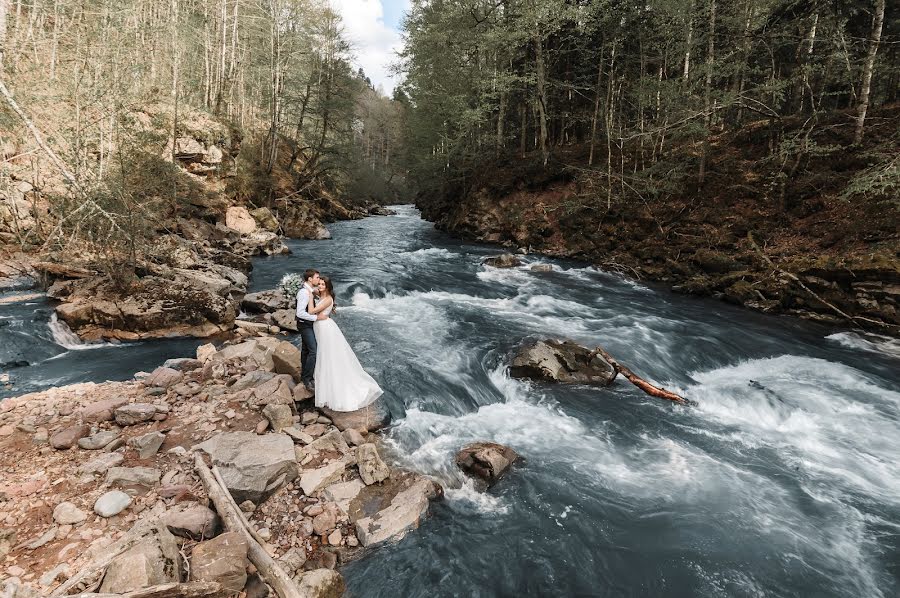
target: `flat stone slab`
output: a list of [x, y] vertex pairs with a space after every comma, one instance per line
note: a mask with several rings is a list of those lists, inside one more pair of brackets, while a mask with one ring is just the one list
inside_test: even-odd
[[350, 412], [340, 412], [325, 408], [320, 408], [321, 412], [325, 414], [339, 430], [343, 431], [349, 428], [371, 432], [385, 427], [389, 424], [391, 417], [383, 400], [379, 399], [365, 408]]
[[386, 541], [400, 539], [411, 529], [416, 528], [427, 513], [430, 500], [443, 496], [443, 490], [440, 485], [420, 475], [406, 471], [395, 471], [390, 478], [381, 484], [374, 484], [366, 487], [350, 502], [349, 515], [351, 523], [355, 524], [357, 535], [362, 545], [366, 547]]
[[335, 461], [316, 469], [303, 472], [300, 478], [300, 485], [305, 495], [310, 496], [323, 489], [327, 486], [341, 479], [341, 477], [346, 469], [347, 465], [346, 461]]

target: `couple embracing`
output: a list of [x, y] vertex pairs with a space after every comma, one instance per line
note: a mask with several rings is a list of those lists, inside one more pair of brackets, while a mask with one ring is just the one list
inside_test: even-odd
[[322, 277], [316, 269], [307, 269], [303, 276], [303, 285], [297, 293], [297, 323], [302, 342], [301, 360], [302, 370], [302, 382], [315, 396], [315, 406], [326, 407], [335, 411], [354, 411], [367, 406], [380, 397], [383, 392], [374, 379], [364, 370], [340, 329], [331, 317], [336, 311], [335, 296], [331, 280], [327, 277]]

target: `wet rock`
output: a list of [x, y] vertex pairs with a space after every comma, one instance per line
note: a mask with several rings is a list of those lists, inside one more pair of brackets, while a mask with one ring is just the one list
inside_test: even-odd
[[512, 361], [510, 368], [510, 375], [517, 378], [526, 378], [571, 384], [583, 384], [599, 386], [607, 386], [612, 383], [616, 375], [616, 370], [600, 356], [593, 354], [591, 350], [570, 341], [538, 340], [527, 343], [518, 350]]
[[316, 569], [304, 573], [295, 579], [301, 596], [313, 598], [339, 598], [344, 595], [346, 586], [342, 576], [336, 571], [329, 569]]
[[90, 433], [90, 429], [86, 424], [81, 424], [68, 427], [50, 436], [49, 442], [52, 447], [58, 450], [65, 450], [74, 446], [82, 438], [86, 436]]
[[545, 273], [552, 272], [554, 267], [550, 264], [533, 264], [530, 268], [531, 272]]
[[154, 528], [153, 533], [113, 560], [108, 567], [98, 593], [120, 594], [159, 584], [182, 581], [183, 564], [176, 539], [163, 525]]
[[510, 268], [520, 266], [522, 263], [519, 258], [512, 254], [508, 253], [486, 258], [483, 260], [483, 264], [497, 268]]
[[104, 453], [93, 459], [81, 465], [77, 470], [79, 474], [102, 474], [111, 468], [121, 465], [124, 461], [124, 457], [121, 453], [113, 452]]
[[61, 525], [72, 525], [80, 523], [86, 520], [87, 514], [71, 502], [65, 501], [56, 506], [53, 512], [53, 518], [55, 522]]
[[196, 503], [184, 503], [180, 506], [170, 509], [160, 519], [174, 535], [197, 540], [209, 539], [215, 536], [221, 525], [219, 517], [215, 512], [203, 505]]
[[128, 440], [128, 445], [135, 449], [138, 453], [139, 459], [148, 459], [157, 453], [165, 440], [166, 436], [162, 433], [157, 431], [148, 433], [140, 436], [134, 437]]
[[156, 415], [157, 410], [154, 405], [146, 403], [132, 403], [120, 407], [115, 410], [115, 419], [116, 423], [122, 426], [128, 426], [135, 425], [149, 421]]
[[116, 409], [128, 403], [128, 398], [114, 398], [96, 402], [88, 405], [78, 410], [75, 415], [84, 422], [97, 422], [110, 421], [114, 419], [114, 413]]
[[347, 412], [339, 412], [326, 408], [321, 408], [322, 413], [328, 417], [339, 430], [343, 431], [349, 428], [353, 428], [360, 431], [372, 432], [383, 428], [387, 426], [391, 419], [390, 414], [383, 400], [378, 400], [364, 408], [359, 410]]
[[443, 495], [442, 488], [431, 480], [410, 472], [396, 472], [393, 476], [382, 484], [367, 486], [350, 503], [350, 519], [355, 525], [358, 538], [363, 546], [369, 546], [392, 539], [399, 539], [410, 529], [416, 528], [428, 511], [429, 501]]
[[249, 547], [243, 534], [236, 532], [226, 532], [215, 538], [197, 544], [193, 549], [190, 562], [190, 580], [195, 581], [212, 581], [220, 583], [225, 591], [231, 593], [240, 592], [245, 586], [247, 579], [246, 569], [249, 564], [247, 557]]
[[132, 503], [132, 498], [127, 494], [118, 490], [113, 490], [104, 494], [98, 498], [94, 505], [94, 512], [98, 515], [105, 518], [113, 517], [126, 509]]
[[467, 474], [476, 478], [488, 486], [493, 485], [502, 475], [506, 473], [513, 463], [522, 458], [513, 449], [500, 444], [489, 442], [475, 442], [467, 445], [457, 453], [455, 462]]
[[277, 433], [281, 433], [284, 429], [293, 425], [293, 415], [289, 405], [269, 404], [264, 407], [262, 411], [263, 416], [268, 420], [272, 429]]
[[272, 358], [274, 365], [274, 369], [276, 373], [290, 375], [296, 382], [300, 382], [301, 372], [301, 351], [291, 343], [286, 341], [281, 341], [272, 353]]
[[386, 479], [390, 476], [391, 472], [389, 468], [380, 457], [374, 443], [365, 443], [357, 449], [357, 458], [360, 476], [365, 484], [369, 485], [380, 482]]
[[161, 475], [160, 470], [146, 467], [112, 467], [107, 472], [106, 482], [110, 487], [143, 492], [159, 483]]
[[79, 440], [78, 443], [79, 447], [85, 450], [99, 450], [104, 448], [112, 442], [120, 437], [121, 433], [111, 430], [105, 430]]
[[182, 372], [177, 369], [163, 366], [155, 369], [144, 382], [148, 386], [164, 388], [168, 388], [180, 382], [183, 378]]
[[248, 499], [257, 504], [261, 503], [285, 483], [297, 478], [298, 471], [295, 459], [293, 442], [287, 435], [275, 434], [257, 435], [252, 432], [230, 432], [220, 434], [194, 447], [210, 454], [214, 464], [218, 466], [226, 485], [238, 504]]

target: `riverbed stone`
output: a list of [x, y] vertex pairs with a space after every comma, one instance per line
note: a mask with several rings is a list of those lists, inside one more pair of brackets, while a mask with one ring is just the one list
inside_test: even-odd
[[286, 341], [281, 341], [276, 347], [272, 354], [275, 372], [289, 375], [298, 383], [301, 378], [301, 350], [291, 343]]
[[492, 485], [509, 470], [513, 463], [521, 459], [520, 455], [509, 447], [496, 443], [483, 441], [469, 444], [463, 447], [456, 455], [455, 462], [464, 472], [488, 486]]
[[132, 503], [132, 498], [127, 494], [119, 490], [114, 490], [105, 493], [98, 498], [94, 505], [94, 512], [98, 515], [105, 518], [113, 517], [127, 508]]
[[128, 445], [135, 449], [138, 453], [139, 459], [148, 459], [158, 452], [166, 437], [162, 432], [155, 431], [140, 436], [134, 437], [128, 440]]
[[286, 309], [282, 309], [272, 312], [272, 319], [281, 329], [293, 332], [298, 332], [297, 320], [296, 315], [294, 310]]
[[102, 474], [111, 468], [121, 465], [124, 461], [124, 456], [120, 453], [114, 452], [103, 453], [81, 465], [77, 471], [81, 474]]
[[61, 525], [74, 525], [82, 522], [86, 520], [87, 514], [72, 503], [68, 501], [64, 501], [56, 506], [53, 512], [53, 518], [55, 522]]
[[339, 598], [344, 595], [346, 587], [342, 576], [336, 571], [325, 568], [321, 568], [308, 571], [299, 576], [295, 579], [300, 595], [305, 597], [318, 598]]
[[116, 409], [128, 403], [128, 397], [116, 398], [108, 399], [92, 403], [78, 410], [75, 415], [84, 422], [95, 423], [106, 421], [110, 421], [114, 419], [114, 413]]
[[520, 259], [514, 255], [509, 253], [506, 253], [495, 256], [488, 257], [483, 260], [483, 264], [497, 268], [510, 268], [520, 266], [522, 263]]
[[79, 447], [85, 450], [99, 450], [104, 448], [116, 439], [120, 437], [120, 432], [113, 430], [105, 430], [81, 439], [78, 442]]
[[183, 565], [176, 539], [164, 526], [160, 525], [155, 528], [153, 533], [113, 560], [107, 568], [98, 593], [121, 594], [160, 584], [181, 581]]
[[162, 515], [160, 519], [174, 535], [197, 540], [209, 539], [215, 536], [221, 526], [221, 522], [219, 516], [209, 508], [199, 503], [182, 503], [181, 505], [174, 507]]
[[613, 382], [617, 373], [613, 366], [589, 349], [571, 341], [563, 341], [548, 339], [528, 342], [518, 349], [512, 360], [509, 370], [511, 376], [518, 378], [527, 378], [536, 380], [569, 384], [582, 384], [596, 386], [608, 386]]
[[307, 496], [311, 496], [333, 483], [340, 480], [347, 466], [345, 461], [339, 459], [316, 469], [304, 471], [300, 478], [300, 485], [303, 491]]
[[328, 417], [337, 428], [342, 431], [351, 428], [362, 431], [370, 432], [385, 428], [390, 422], [391, 416], [383, 400], [376, 400], [375, 402], [361, 409], [347, 412], [340, 412], [325, 408], [320, 408], [321, 412]]
[[247, 568], [249, 564], [247, 557], [249, 546], [244, 535], [238, 532], [225, 532], [217, 537], [200, 543], [193, 548], [190, 564], [190, 580], [195, 581], [211, 581], [220, 583], [227, 593], [236, 593], [242, 590], [247, 580]]
[[168, 388], [178, 383], [183, 379], [183, 375], [181, 371], [170, 367], [163, 366], [155, 369], [144, 382], [148, 386], [164, 388]]
[[157, 412], [156, 406], [148, 403], [132, 403], [120, 407], [115, 410], [115, 420], [119, 425], [126, 426], [131, 426], [146, 422], [152, 419]]
[[258, 435], [252, 432], [228, 432], [220, 434], [194, 447], [210, 454], [214, 464], [218, 466], [226, 485], [238, 504], [246, 500], [259, 504], [284, 484], [298, 477], [298, 470], [294, 452], [294, 443], [288, 436], [281, 434]]
[[374, 484], [366, 487], [351, 501], [349, 517], [356, 528], [357, 536], [362, 544], [367, 547], [382, 542], [403, 537], [408, 530], [416, 528], [427, 513], [430, 501], [443, 495], [443, 490], [440, 485], [420, 475], [405, 471], [396, 472], [382, 484]]
[[110, 487], [141, 492], [145, 491], [159, 483], [161, 475], [161, 472], [157, 469], [145, 467], [114, 467], [109, 469], [107, 473], [106, 482]]
[[360, 476], [365, 484], [369, 485], [381, 482], [389, 477], [391, 473], [390, 469], [381, 458], [374, 443], [365, 443], [357, 449], [357, 459]]
[[264, 407], [262, 411], [263, 416], [268, 420], [272, 429], [277, 433], [281, 433], [284, 429], [293, 425], [293, 413], [288, 405], [276, 404], [269, 404]]
[[78, 441], [90, 433], [90, 428], [85, 424], [77, 424], [66, 428], [51, 435], [49, 439], [50, 445], [57, 450], [65, 450], [75, 446]]

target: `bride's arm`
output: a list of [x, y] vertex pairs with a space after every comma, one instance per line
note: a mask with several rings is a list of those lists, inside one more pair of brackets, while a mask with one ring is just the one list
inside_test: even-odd
[[327, 298], [323, 300], [316, 306], [312, 306], [312, 299], [310, 300], [309, 313], [314, 314], [318, 314], [323, 311], [333, 303], [333, 299], [331, 297], [327, 297]]

